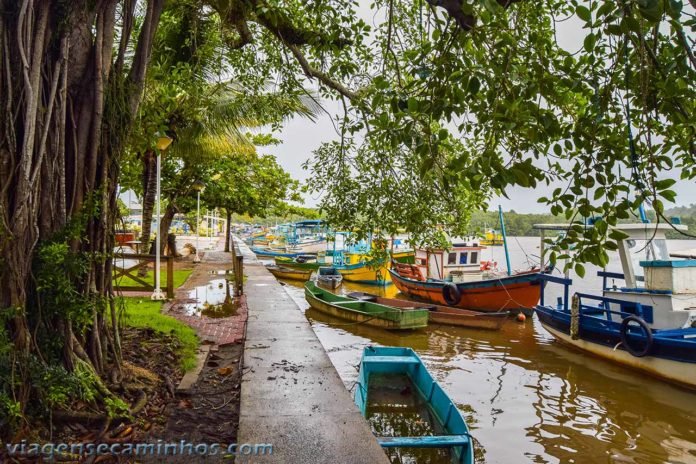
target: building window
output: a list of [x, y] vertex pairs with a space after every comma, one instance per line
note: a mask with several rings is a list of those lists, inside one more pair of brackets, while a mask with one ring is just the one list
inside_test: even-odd
[[424, 258], [419, 258], [418, 260], [418, 264], [424, 266], [427, 264], [426, 259]]
[[476, 252], [471, 252], [471, 262], [472, 264], [476, 264], [478, 261], [478, 253]]
[[467, 264], [468, 253], [464, 252], [463, 251], [460, 255], [459, 264]]
[[448, 258], [448, 263], [449, 265], [453, 265], [456, 264], [456, 253], [449, 253]]

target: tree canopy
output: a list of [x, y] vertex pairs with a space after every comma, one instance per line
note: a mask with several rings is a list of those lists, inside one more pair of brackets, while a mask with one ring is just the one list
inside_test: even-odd
[[[559, 185], [551, 197], [540, 199], [556, 214], [579, 223], [559, 245], [563, 247], [575, 241], [576, 260], [606, 264], [605, 246], [614, 247], [609, 226], [634, 214], [640, 203], [649, 203], [664, 222], [664, 203], [676, 199], [666, 172], [678, 167], [684, 180], [694, 178], [694, 87], [696, 66], [693, 49], [696, 26], [693, 6], [678, 0], [547, 0], [540, 2], [517, 0], [375, 0], [366, 14], [364, 1], [338, 0], [312, 3], [258, 0], [210, 2], [227, 29], [226, 43], [237, 66], [230, 71], [240, 80], [254, 86], [273, 78], [284, 88], [296, 90], [303, 85], [302, 75], [317, 81], [325, 97], [339, 99], [345, 111], [336, 121], [339, 140], [318, 148], [309, 164], [312, 192], [324, 192], [322, 208], [333, 225], [390, 233], [403, 226], [424, 242], [433, 239], [434, 223], [456, 234], [466, 229], [470, 211], [487, 207], [488, 199], [514, 185], [533, 188], [541, 183]], [[581, 35], [577, 49], [567, 50], [558, 41], [567, 28]], [[592, 232], [581, 229], [582, 217], [603, 216]], [[358, 14], [359, 9], [376, 24], [373, 29]]]

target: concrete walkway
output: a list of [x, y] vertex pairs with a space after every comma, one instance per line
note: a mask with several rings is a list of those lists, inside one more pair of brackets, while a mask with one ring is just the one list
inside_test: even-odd
[[327, 464], [375, 464], [388, 463], [387, 457], [375, 439], [366, 421], [359, 412], [305, 316], [279, 283], [253, 256], [247, 246], [241, 244], [244, 256], [245, 274], [249, 277], [244, 288], [247, 297], [248, 313], [247, 335], [244, 356], [244, 370], [241, 389], [241, 404], [238, 443], [264, 443], [273, 445], [273, 456], [237, 456], [237, 462], [257, 462]]

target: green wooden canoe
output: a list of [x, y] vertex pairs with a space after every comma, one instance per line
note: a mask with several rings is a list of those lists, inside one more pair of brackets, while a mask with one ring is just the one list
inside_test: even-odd
[[305, 296], [310, 305], [317, 310], [333, 316], [363, 324], [390, 330], [404, 330], [422, 328], [427, 326], [429, 314], [427, 309], [402, 309], [394, 308], [367, 301], [360, 301], [338, 295], [318, 287], [314, 282], [308, 281], [305, 285]]

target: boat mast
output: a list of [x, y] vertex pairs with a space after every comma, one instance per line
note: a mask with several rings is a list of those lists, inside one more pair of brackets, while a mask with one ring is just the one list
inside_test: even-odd
[[509, 277], [512, 274], [507, 242], [506, 231], [505, 226], [502, 209], [501, 205], [499, 205], [499, 216], [501, 227], [501, 231], [502, 235], [506, 261], [507, 269], [507, 273]]

